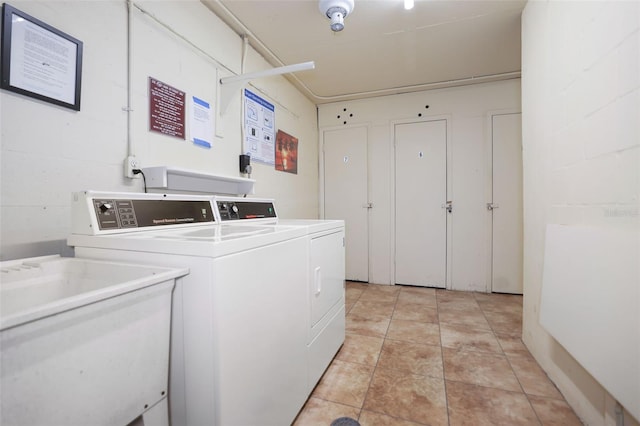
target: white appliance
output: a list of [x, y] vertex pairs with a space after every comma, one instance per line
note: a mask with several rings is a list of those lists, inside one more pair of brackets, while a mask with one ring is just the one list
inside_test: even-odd
[[173, 299], [169, 398], [171, 423], [176, 426], [238, 426], [291, 424], [309, 394], [307, 348], [309, 321], [307, 290], [303, 284], [307, 278], [306, 262], [307, 234], [303, 228], [280, 226], [227, 226], [216, 224], [212, 197], [151, 194], [82, 192], [74, 194], [72, 202], [73, 217], [72, 234], [68, 239], [69, 245], [75, 246], [76, 257], [131, 261], [189, 268], [190, 272], [176, 287]]
[[171, 295], [176, 279], [188, 273], [186, 268], [166, 268], [51, 256], [0, 262], [2, 281], [0, 287], [0, 366], [1, 370], [0, 425], [126, 425], [141, 415], [145, 425], [165, 426], [169, 424], [167, 398], [169, 370]]
[[215, 201], [220, 223], [239, 225], [256, 224], [262, 225], [269, 224], [285, 227], [298, 227], [304, 229], [307, 235], [307, 282], [309, 310], [309, 325], [307, 339], [307, 348], [309, 360], [308, 375], [308, 390], [311, 392], [343, 343], [345, 338], [345, 226], [342, 220], [279, 219], [272, 199], [225, 197], [216, 196]]

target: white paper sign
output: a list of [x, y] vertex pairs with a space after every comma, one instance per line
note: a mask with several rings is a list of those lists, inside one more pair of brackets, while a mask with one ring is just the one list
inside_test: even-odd
[[77, 45], [13, 13], [12, 19], [11, 60], [10, 81], [13, 86], [62, 101], [71, 104], [75, 103], [76, 65], [76, 57]]
[[191, 109], [191, 118], [190, 122], [191, 136], [191, 140], [197, 145], [207, 148], [211, 148], [213, 129], [213, 116], [210, 104], [205, 101], [194, 96], [192, 96]]
[[275, 118], [275, 109], [274, 105], [246, 89], [244, 90], [245, 113], [244, 121], [245, 131], [243, 150], [245, 154], [250, 155], [252, 162], [258, 162], [270, 165], [275, 165], [275, 126], [274, 122]]

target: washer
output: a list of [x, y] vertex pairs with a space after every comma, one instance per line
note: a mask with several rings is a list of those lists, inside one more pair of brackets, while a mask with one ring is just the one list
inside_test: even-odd
[[221, 223], [244, 226], [248, 224], [259, 225], [271, 224], [280, 227], [296, 227], [304, 229], [307, 235], [307, 283], [310, 318], [307, 339], [307, 348], [309, 360], [308, 375], [309, 393], [313, 389], [343, 343], [345, 338], [345, 225], [343, 220], [279, 219], [273, 199], [226, 197], [215, 196], [215, 200], [218, 219]]
[[72, 205], [73, 219], [69, 245], [75, 246], [76, 257], [131, 261], [160, 265], [187, 267], [191, 270], [174, 289], [172, 312], [171, 361], [169, 396], [172, 425], [223, 426], [280, 425], [291, 424], [309, 394], [308, 371], [308, 349], [309, 311], [307, 290], [303, 284], [307, 278], [307, 233], [303, 227], [264, 225], [242, 226], [219, 225], [216, 218], [212, 197], [151, 194], [89, 192], [73, 193]]

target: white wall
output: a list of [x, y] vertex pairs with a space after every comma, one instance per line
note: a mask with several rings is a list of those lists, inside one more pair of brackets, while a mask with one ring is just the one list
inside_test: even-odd
[[[123, 161], [128, 154], [127, 131], [127, 114], [123, 109], [127, 104], [127, 5], [124, 0], [102, 1], [44, 1], [14, 0], [13, 6], [84, 42], [81, 110], [77, 112], [6, 91], [0, 92], [1, 194], [0, 208], [1, 260], [55, 253], [71, 254], [65, 243], [69, 228], [70, 192], [85, 189], [142, 192], [142, 180], [123, 178]], [[132, 40], [132, 126], [131, 150], [142, 166], [167, 165], [238, 177], [238, 156], [241, 152], [241, 134], [240, 91], [235, 97], [222, 119], [223, 137], [214, 138], [212, 149], [201, 148], [188, 141], [148, 132], [148, 78], [153, 77], [215, 105], [217, 69], [222, 76], [240, 73], [242, 57], [242, 40], [201, 3], [195, 0], [176, 1], [136, 1], [133, 11]], [[254, 163], [252, 178], [257, 179], [256, 196], [276, 197], [281, 216], [313, 218], [318, 216], [318, 180], [317, 115], [315, 106], [282, 77], [254, 80], [249, 88], [276, 106], [276, 127], [299, 138], [299, 163], [297, 175], [275, 171], [272, 167]], [[245, 73], [270, 67], [260, 56], [250, 49], [245, 64]]]
[[520, 112], [520, 79], [506, 81], [396, 95], [361, 100], [320, 105], [318, 119], [320, 129], [339, 128], [343, 126], [368, 125], [369, 171], [369, 185], [370, 201], [375, 206], [369, 212], [370, 264], [369, 282], [381, 284], [392, 284], [393, 278], [392, 224], [394, 167], [393, 162], [393, 124], [399, 121], [419, 121], [446, 117], [449, 126], [448, 141], [449, 159], [449, 199], [453, 201], [454, 211], [452, 215], [452, 260], [451, 283], [453, 289], [464, 290], [486, 291], [490, 257], [488, 241], [489, 231], [487, 220], [489, 213], [486, 209], [486, 202], [490, 201], [490, 168], [489, 155], [491, 146], [490, 123], [490, 113], [503, 111]]
[[[595, 2], [529, 1], [523, 14], [522, 23], [523, 60], [522, 75], [524, 193], [524, 293], [523, 338], [532, 353], [583, 421], [590, 425], [615, 425], [614, 400], [539, 324], [540, 295], [542, 286], [545, 234], [546, 224], [584, 225], [607, 230], [623, 230], [640, 236], [639, 202], [640, 190], [640, 1], [599, 1]], [[627, 413], [624, 425], [638, 425]]]

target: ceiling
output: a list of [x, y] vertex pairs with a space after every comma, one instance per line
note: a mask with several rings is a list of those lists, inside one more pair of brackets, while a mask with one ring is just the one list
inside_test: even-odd
[[344, 30], [336, 33], [331, 31], [328, 19], [318, 10], [318, 0], [200, 0], [240, 35], [246, 36], [250, 44], [275, 67], [310, 61], [315, 61], [315, 69], [287, 75], [288, 79], [316, 104], [323, 103], [515, 78], [520, 77], [520, 15], [527, 0], [416, 0], [414, 10], [404, 10], [403, 0], [355, 0], [354, 10], [346, 17]]

